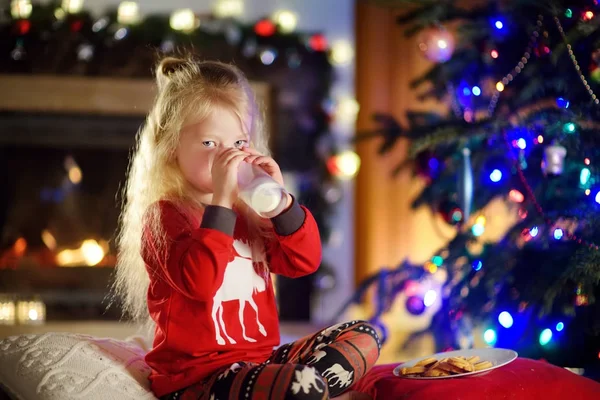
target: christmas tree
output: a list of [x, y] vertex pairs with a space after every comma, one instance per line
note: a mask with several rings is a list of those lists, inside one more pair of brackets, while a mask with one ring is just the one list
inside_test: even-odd
[[[600, 363], [600, 308], [595, 301], [600, 292], [600, 176], [596, 167], [600, 154], [600, 16], [598, 1], [487, 1], [483, 2], [372, 0], [376, 3], [406, 10], [398, 20], [407, 36], [412, 36], [432, 67], [412, 83], [424, 100], [433, 98], [448, 105], [446, 114], [415, 112], [409, 115], [410, 126], [402, 126], [389, 115], [374, 116], [382, 128], [357, 139], [384, 135], [384, 153], [400, 138], [410, 138], [414, 171], [429, 182], [413, 203], [416, 208], [425, 204], [443, 214], [448, 223], [456, 226], [457, 235], [424, 266], [400, 265], [396, 271], [385, 271], [397, 290], [406, 290], [407, 282], [441, 269], [448, 275], [440, 294], [443, 302], [429, 329], [436, 337], [437, 351], [466, 346], [458, 338], [465, 326], [479, 326], [488, 345], [516, 349], [522, 357], [543, 358], [563, 366], [586, 367]], [[508, 219], [501, 241], [482, 241], [489, 205], [501, 201], [515, 218]], [[386, 291], [375, 298], [378, 305], [374, 323], [390, 301], [386, 296], [398, 294]], [[417, 313], [428, 305], [428, 298], [406, 302]], [[371, 278], [353, 300], [359, 300], [367, 285], [379, 279]], [[413, 271], [398, 278], [400, 271]]]

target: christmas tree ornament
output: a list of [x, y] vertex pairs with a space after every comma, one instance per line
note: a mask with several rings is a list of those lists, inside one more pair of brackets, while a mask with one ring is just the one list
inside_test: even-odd
[[564, 162], [567, 152], [566, 148], [556, 143], [548, 146], [544, 149], [544, 156], [541, 167], [544, 174], [547, 175], [561, 175], [564, 169]]
[[407, 298], [406, 303], [406, 308], [409, 313], [416, 316], [420, 315], [424, 312], [426, 307], [424, 301], [421, 297], [417, 296], [411, 296]]
[[455, 47], [455, 40], [453, 34], [441, 26], [437, 26], [432, 28], [423, 30], [419, 35], [417, 40], [419, 48], [427, 59], [434, 62], [444, 62], [448, 60], [452, 57]]
[[459, 169], [458, 184], [458, 202], [463, 214], [463, 220], [469, 220], [472, 205], [474, 184], [473, 181], [473, 174], [470, 156], [471, 152], [467, 147], [462, 150], [462, 158], [461, 165]]
[[439, 207], [439, 211], [443, 218], [445, 222], [451, 225], [457, 225], [465, 221], [464, 212], [459, 205], [455, 202], [448, 200], [441, 202]]

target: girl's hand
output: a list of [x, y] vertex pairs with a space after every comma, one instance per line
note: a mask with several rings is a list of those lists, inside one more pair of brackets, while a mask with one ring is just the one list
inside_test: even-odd
[[282, 186], [284, 186], [283, 177], [279, 166], [272, 157], [264, 156], [254, 149], [249, 147], [246, 147], [241, 150], [247, 153], [244, 161], [250, 164], [256, 165], [260, 167], [277, 182]]
[[237, 148], [227, 148], [216, 155], [213, 161], [211, 170], [213, 187], [213, 194], [212, 205], [216, 205], [224, 207], [231, 208], [236, 200], [238, 195], [238, 186], [237, 179], [239, 164], [249, 155]]

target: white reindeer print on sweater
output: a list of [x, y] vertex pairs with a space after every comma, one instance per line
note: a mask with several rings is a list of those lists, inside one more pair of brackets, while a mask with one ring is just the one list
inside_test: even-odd
[[229, 301], [239, 301], [239, 319], [242, 329], [243, 339], [249, 342], [256, 342], [256, 339], [247, 336], [244, 321], [244, 311], [246, 302], [252, 307], [256, 314], [256, 320], [260, 333], [266, 337], [267, 333], [264, 327], [260, 322], [258, 312], [258, 308], [252, 296], [256, 292], [264, 292], [266, 289], [266, 281], [255, 271], [251, 256], [251, 250], [249, 245], [239, 240], [234, 240], [234, 248], [238, 254], [227, 266], [225, 272], [222, 284], [213, 298], [212, 317], [215, 329], [216, 340], [219, 345], [227, 344], [221, 335], [221, 331], [231, 345], [238, 343], [227, 334], [226, 328], [223, 319], [223, 303]]

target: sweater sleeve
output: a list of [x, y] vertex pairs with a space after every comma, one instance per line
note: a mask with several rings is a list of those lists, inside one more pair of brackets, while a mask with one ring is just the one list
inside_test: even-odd
[[[222, 283], [225, 269], [228, 263], [233, 257], [233, 235], [236, 219], [236, 215], [231, 209], [215, 206], [208, 206], [205, 210], [200, 227], [194, 228], [189, 221], [173, 204], [166, 202], [161, 202], [160, 208], [162, 225], [166, 234], [166, 244], [164, 253], [157, 251], [152, 235], [145, 233], [144, 238], [143, 252], [146, 263], [153, 268], [160, 278], [164, 279], [172, 288], [187, 297], [201, 301], [210, 301]], [[148, 254], [154, 254], [150, 259]]]
[[275, 234], [275, 238], [267, 243], [267, 258], [270, 270], [274, 273], [293, 278], [304, 276], [316, 272], [321, 262], [322, 251], [320, 237], [317, 224], [309, 210], [302, 206], [294, 199], [291, 207], [280, 215], [272, 219]]

